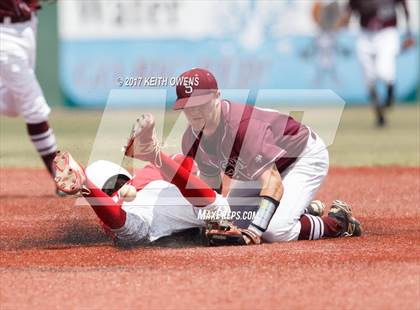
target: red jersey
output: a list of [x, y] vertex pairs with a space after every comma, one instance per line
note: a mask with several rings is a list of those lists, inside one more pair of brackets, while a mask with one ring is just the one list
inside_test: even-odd
[[[138, 191], [145, 187], [148, 184], [153, 181], [160, 180], [167, 180], [165, 181], [170, 182], [173, 180], [169, 180], [161, 175], [161, 169], [152, 164], [149, 164], [144, 167], [135, 171], [134, 176], [130, 182], [130, 184], [134, 186]], [[170, 157], [177, 163], [180, 164], [191, 173], [195, 175], [197, 174], [197, 167], [194, 162], [190, 167], [187, 161], [185, 161], [185, 157], [181, 154], [175, 154]]]
[[303, 151], [307, 143], [309, 132], [308, 128], [296, 121], [291, 117], [272, 110], [259, 108], [248, 105], [232, 103], [226, 100], [221, 100], [221, 107], [222, 111], [220, 124], [214, 134], [210, 137], [205, 137], [200, 133], [196, 132], [189, 126], [183, 135], [182, 146], [183, 153], [194, 158], [200, 169], [200, 174], [208, 176], [215, 176], [223, 172], [231, 178], [241, 180], [256, 180], [271, 163], [275, 163], [279, 172], [283, 171], [292, 164]]
[[135, 170], [135, 174], [133, 178], [130, 182], [130, 184], [134, 186], [137, 190], [138, 191], [142, 189], [148, 184], [153, 181], [159, 180], [163, 180], [163, 178], [161, 175], [159, 168], [158, 168], [151, 164], [147, 165], [143, 168], [136, 171]]
[[357, 13], [360, 17], [360, 23], [361, 27], [370, 30], [379, 30], [388, 27], [394, 27], [397, 25], [397, 21], [396, 6], [399, 4], [406, 5], [405, 0], [349, 0], [349, 9], [352, 11]]
[[40, 5], [38, 0], [0, 0], [0, 17], [6, 17], [17, 18], [31, 15], [31, 13], [39, 9]]

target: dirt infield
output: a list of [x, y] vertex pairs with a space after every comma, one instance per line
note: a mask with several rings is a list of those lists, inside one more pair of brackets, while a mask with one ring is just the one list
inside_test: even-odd
[[294, 242], [246, 247], [209, 248], [190, 245], [181, 248], [161, 246], [127, 249], [115, 248], [98, 227], [96, 217], [89, 207], [74, 207], [74, 198], [57, 198], [52, 195], [52, 184], [43, 170], [2, 169], [0, 181], [1, 214], [0, 237], [0, 309], [33, 308], [41, 309], [68, 308], [121, 308], [185, 309], [200, 308], [243, 309], [294, 309], [298, 308], [325, 309], [420, 309], [420, 279], [419, 252], [420, 230], [418, 207], [420, 199], [420, 168], [390, 168], [333, 168], [317, 198], [330, 202], [336, 197], [352, 203], [356, 215], [363, 223], [366, 233], [360, 238]]

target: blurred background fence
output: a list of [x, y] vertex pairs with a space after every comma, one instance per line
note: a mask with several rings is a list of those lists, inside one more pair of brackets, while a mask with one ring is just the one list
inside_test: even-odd
[[[175, 77], [192, 66], [207, 67], [215, 74], [221, 88], [250, 89], [255, 92], [259, 89], [331, 89], [350, 104], [367, 104], [368, 98], [361, 68], [355, 54], [355, 44], [358, 28], [357, 21], [353, 19], [350, 28], [336, 32], [323, 30], [314, 21], [311, 14], [313, 2], [309, 0], [255, 1], [149, 1], [131, 0], [127, 1], [101, 0], [86, 1], [66, 0], [54, 5], [45, 5], [40, 14], [38, 53], [38, 74], [49, 103], [53, 105], [62, 103], [82, 107], [104, 107], [111, 89], [120, 88], [119, 79], [154, 77]], [[415, 101], [419, 83], [419, 44], [414, 48], [400, 55], [397, 64], [397, 101]], [[419, 0], [408, 0], [414, 33], [419, 40]], [[138, 104], [155, 105], [156, 97], [143, 98]], [[175, 97], [174, 87], [168, 87], [168, 103]], [[339, 1], [334, 19], [347, 1]], [[405, 29], [404, 18], [400, 18], [401, 35]]]

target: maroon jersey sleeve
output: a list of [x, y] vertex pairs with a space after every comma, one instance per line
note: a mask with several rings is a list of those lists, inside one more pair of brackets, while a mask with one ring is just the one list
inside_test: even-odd
[[347, 3], [347, 7], [349, 10], [356, 11], [357, 11], [358, 7], [357, 6], [357, 1], [355, 0], [349, 0], [348, 5]]
[[245, 173], [247, 178], [252, 179], [258, 179], [261, 175], [269, 166], [277, 161], [280, 157], [285, 157], [287, 153], [284, 149], [277, 145], [275, 137], [271, 128], [270, 124], [256, 120], [252, 120], [249, 124], [243, 141], [243, 145], [241, 149], [240, 157], [242, 158]]
[[404, 0], [368, 0], [370, 1], [362, 0], [349, 0], [349, 7], [352, 11], [357, 12], [360, 18], [360, 26], [363, 28], [375, 31], [389, 27], [395, 27], [397, 24], [397, 19], [396, 8], [397, 4], [404, 3]]
[[37, 10], [41, 8], [40, 1], [38, 0], [23, 0], [23, 1], [21, 0], [21, 2], [25, 2], [33, 11]]
[[199, 144], [199, 137], [195, 136], [192, 131], [191, 127], [188, 127], [183, 136], [182, 141], [182, 153], [186, 156], [192, 157], [196, 162], [198, 166], [200, 173], [206, 176], [216, 176], [220, 174], [220, 169], [213, 165], [209, 165], [209, 159], [205, 157], [206, 153], [204, 152], [198, 152]]
[[40, 9], [39, 0], [0, 0], [0, 16], [3, 17], [16, 17], [16, 18], [24, 16], [30, 17], [31, 13], [36, 10]]

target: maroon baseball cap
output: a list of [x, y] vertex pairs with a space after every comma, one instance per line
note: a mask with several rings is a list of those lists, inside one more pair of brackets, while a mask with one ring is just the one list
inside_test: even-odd
[[218, 91], [218, 87], [217, 82], [215, 78], [212, 73], [205, 69], [199, 68], [194, 68], [190, 70], [185, 72], [180, 75], [177, 81], [176, 91], [177, 95], [177, 99], [173, 107], [174, 110], [184, 109], [182, 108], [186, 107], [193, 107], [202, 105], [210, 101], [214, 95]]

